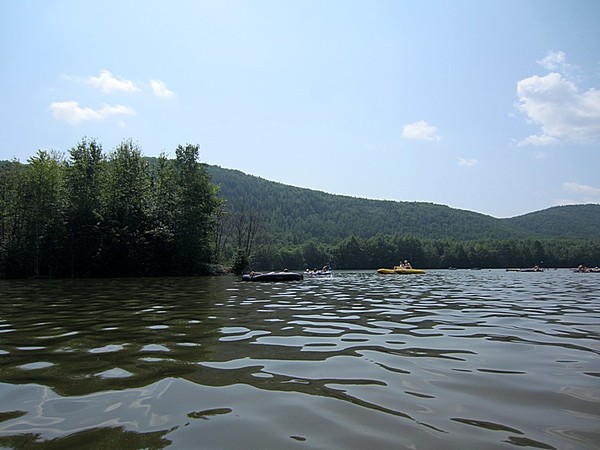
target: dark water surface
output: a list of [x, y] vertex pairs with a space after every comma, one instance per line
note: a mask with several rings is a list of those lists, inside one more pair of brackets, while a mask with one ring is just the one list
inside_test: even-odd
[[432, 271], [420, 276], [382, 276], [372, 272], [340, 272], [331, 279], [314, 279], [285, 283], [244, 283], [233, 277], [102, 280], [0, 281], [0, 448], [35, 449], [101, 448], [248, 449], [485, 449], [506, 448], [583, 449], [600, 448], [600, 274], [578, 274], [565, 270], [532, 273], [460, 271]]

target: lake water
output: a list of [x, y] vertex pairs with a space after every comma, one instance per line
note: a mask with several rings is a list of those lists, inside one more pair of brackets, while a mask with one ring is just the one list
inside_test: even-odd
[[335, 273], [335, 277], [284, 283], [250, 283], [231, 277], [97, 280], [52, 280], [0, 281], [0, 448], [24, 449], [114, 448], [133, 449], [510, 449], [600, 449], [600, 274], [577, 274], [564, 269], [531, 274], [500, 271], [439, 270], [420, 275], [379, 275], [372, 271]]

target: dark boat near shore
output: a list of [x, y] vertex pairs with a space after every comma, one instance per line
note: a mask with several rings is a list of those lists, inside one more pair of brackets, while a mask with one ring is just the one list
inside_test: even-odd
[[508, 272], [543, 272], [546, 270], [542, 268], [509, 268], [505, 270]]
[[253, 272], [246, 274], [242, 275], [242, 281], [253, 281], [257, 282], [260, 281], [266, 282], [273, 281], [298, 281], [303, 279], [303, 275], [298, 273], [283, 271], [278, 272], [260, 273]]

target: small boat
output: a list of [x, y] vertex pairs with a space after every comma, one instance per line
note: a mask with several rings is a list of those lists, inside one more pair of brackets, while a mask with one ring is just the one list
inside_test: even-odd
[[426, 272], [422, 269], [404, 268], [400, 266], [395, 266], [393, 269], [383, 268], [378, 269], [377, 272], [381, 274], [423, 274]]
[[302, 274], [305, 276], [312, 277], [330, 277], [332, 276], [332, 272], [330, 271], [306, 271]]
[[395, 273], [398, 274], [424, 274], [426, 270], [418, 269], [409, 268], [411, 269], [403, 268], [397, 268], [399, 269], [395, 269]]
[[581, 268], [574, 268], [570, 270], [575, 273], [600, 273], [600, 268], [598, 267], [590, 268], [585, 267]]
[[265, 282], [282, 281], [298, 281], [303, 279], [303, 275], [298, 273], [283, 271], [278, 272], [260, 273], [251, 272], [251, 273], [242, 275], [242, 281], [254, 281], [256, 282], [261, 281]]
[[544, 270], [543, 268], [539, 267], [535, 266], [537, 267], [529, 268], [509, 268], [505, 270], [508, 272], [543, 272]]

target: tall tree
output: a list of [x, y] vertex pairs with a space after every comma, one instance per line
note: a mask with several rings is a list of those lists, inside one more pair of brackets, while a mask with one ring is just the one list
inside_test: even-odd
[[63, 201], [64, 197], [64, 175], [62, 158], [56, 153], [39, 150], [36, 156], [30, 158], [25, 173], [25, 188], [22, 199], [27, 204], [26, 225], [25, 231], [29, 248], [24, 251], [32, 256], [32, 267], [34, 276], [53, 276], [60, 268], [60, 257], [63, 253], [62, 242], [61, 238], [64, 234], [64, 217], [65, 209]]
[[24, 195], [26, 190], [25, 175], [26, 166], [15, 160], [3, 163], [0, 172], [0, 272], [3, 276], [16, 277], [25, 274], [26, 261], [30, 261], [26, 254], [26, 218], [28, 214], [28, 210]]
[[178, 190], [177, 176], [173, 162], [162, 153], [152, 167], [151, 174], [151, 188], [148, 215], [147, 239], [149, 247], [149, 274], [176, 275], [175, 263], [176, 259], [175, 226]]
[[84, 138], [74, 147], [70, 149], [70, 159], [67, 164], [67, 215], [69, 234], [70, 276], [89, 276], [95, 273], [95, 263], [101, 240], [100, 227], [103, 219], [102, 214], [102, 185], [106, 161], [102, 153], [102, 146], [94, 140], [88, 140]]
[[136, 275], [145, 273], [147, 259], [145, 258], [146, 244], [146, 218], [149, 188], [149, 174], [147, 164], [142, 157], [139, 147], [130, 140], [122, 142], [110, 156], [108, 160], [103, 196], [103, 242], [100, 249], [104, 270], [104, 274], [118, 276]]
[[175, 222], [177, 254], [180, 271], [185, 274], [194, 274], [202, 271], [205, 265], [210, 262], [211, 255], [210, 238], [215, 226], [215, 214], [221, 204], [216, 195], [217, 189], [212, 183], [204, 165], [199, 163], [199, 146], [188, 144], [185, 146], [179, 145], [176, 150], [176, 157], [175, 164], [178, 188]]
[[243, 206], [240, 210], [230, 213], [230, 224], [236, 245], [235, 258], [233, 265], [233, 269], [235, 273], [241, 273], [247, 269], [250, 262], [252, 252], [257, 235], [261, 227], [261, 223], [260, 216], [256, 210]]

